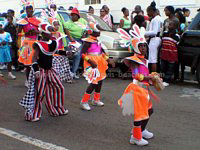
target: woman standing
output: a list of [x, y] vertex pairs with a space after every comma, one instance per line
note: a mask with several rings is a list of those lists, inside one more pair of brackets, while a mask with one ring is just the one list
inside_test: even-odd
[[119, 27], [123, 29], [128, 32], [129, 32], [129, 31], [131, 27], [131, 20], [129, 18], [129, 10], [127, 8], [123, 7], [121, 11], [123, 12], [124, 16], [121, 18]]
[[102, 8], [101, 10], [100, 8], [100, 18], [105, 22], [112, 28], [113, 24], [112, 26], [112, 23], [111, 19], [108, 14], [106, 14], [106, 10]]
[[179, 21], [176, 17], [175, 14], [175, 10], [173, 6], [166, 6], [164, 10], [165, 14], [167, 17], [168, 18], [164, 20], [164, 24], [163, 27], [164, 25], [163, 32], [168, 31], [169, 22], [172, 21], [174, 22], [176, 26], [176, 29], [178, 32], [179, 28]]
[[[31, 68], [32, 61], [32, 57], [34, 52], [32, 47], [34, 42], [37, 40], [39, 32], [38, 27], [39, 24], [41, 23], [40, 20], [36, 19], [33, 15], [34, 10], [33, 9], [33, 4], [29, 3], [27, 3], [26, 6], [26, 11], [27, 17], [18, 21], [17, 24], [19, 25], [18, 32], [18, 36], [20, 37], [25, 36], [25, 38], [22, 42], [20, 50], [20, 54], [19, 59], [18, 61], [23, 64], [26, 68], [26, 75], [27, 79], [25, 83], [25, 86], [28, 86], [28, 84], [27, 82]], [[22, 34], [22, 30], [25, 34], [25, 35]]]
[[150, 6], [147, 9], [147, 13], [151, 20], [149, 27], [149, 31], [146, 32], [145, 35], [146, 36], [150, 38], [149, 47], [149, 59], [148, 57], [149, 62], [151, 65], [151, 70], [152, 72], [156, 72], [157, 70], [157, 66], [158, 50], [161, 43], [160, 33], [161, 29], [161, 24], [160, 18], [156, 13], [156, 3], [154, 2], [152, 2]]
[[94, 8], [91, 6], [90, 5], [88, 11], [90, 15], [94, 15]]

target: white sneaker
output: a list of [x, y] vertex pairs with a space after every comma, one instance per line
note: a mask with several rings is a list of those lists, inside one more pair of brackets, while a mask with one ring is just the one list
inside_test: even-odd
[[70, 112], [66, 109], [63, 114], [64, 115], [66, 115]]
[[75, 79], [79, 79], [80, 77], [75, 74], [74, 77]]
[[29, 88], [28, 87], [28, 81], [26, 79], [25, 83], [25, 87]]
[[36, 122], [40, 120], [40, 118], [36, 118], [32, 120], [30, 121], [32, 122]]
[[104, 106], [104, 103], [100, 101], [98, 101], [92, 100], [92, 105], [102, 107]]
[[154, 134], [145, 129], [142, 133], [142, 137], [146, 139], [150, 139], [153, 138], [154, 135], [152, 135]]
[[163, 84], [165, 87], [169, 86], [169, 83], [165, 82], [163, 82]]
[[0, 70], [4, 70], [7, 69], [7, 65], [4, 64], [0, 66]]
[[8, 78], [11, 79], [15, 80], [16, 79], [16, 75], [15, 77], [10, 71], [8, 74]]
[[82, 109], [89, 111], [91, 110], [91, 109], [88, 103], [80, 103]]
[[130, 144], [135, 144], [139, 146], [143, 146], [148, 145], [148, 141], [142, 138], [143, 139], [139, 140], [135, 139], [132, 135], [130, 139]]
[[16, 70], [17, 69], [13, 66], [12, 65], [12, 70]]

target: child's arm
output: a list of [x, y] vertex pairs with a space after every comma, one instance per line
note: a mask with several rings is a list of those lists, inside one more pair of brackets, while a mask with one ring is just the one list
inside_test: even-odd
[[33, 45], [34, 53], [32, 59], [32, 67], [34, 71], [34, 73], [36, 77], [36, 79], [38, 79], [40, 75], [39, 68], [37, 61], [38, 60], [39, 52], [40, 51], [39, 47], [35, 42]]
[[113, 59], [109, 58], [109, 54], [105, 52], [106, 51], [102, 48], [101, 47], [102, 50], [104, 59], [108, 61], [107, 62], [111, 65], [112, 65], [113, 69], [115, 67], [115, 63]]

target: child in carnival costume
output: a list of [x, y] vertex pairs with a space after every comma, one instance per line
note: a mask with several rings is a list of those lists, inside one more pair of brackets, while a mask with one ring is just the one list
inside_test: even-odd
[[101, 46], [101, 44], [96, 38], [100, 36], [100, 32], [97, 28], [97, 26], [98, 26], [94, 20], [93, 18], [89, 23], [91, 29], [92, 27], [93, 31], [90, 31], [90, 35], [88, 38], [82, 39], [84, 42], [82, 50], [82, 57], [84, 60], [84, 76], [90, 85], [88, 86], [86, 91], [81, 101], [81, 108], [85, 110], [90, 111], [91, 109], [88, 102], [90, 100], [92, 92], [95, 91], [94, 94], [94, 99], [92, 100], [92, 104], [100, 107], [104, 106], [104, 104], [100, 99], [100, 94], [103, 81], [106, 77], [106, 71], [108, 68], [108, 63], [112, 65], [114, 68], [114, 63], [105, 52]]
[[[69, 59], [66, 57], [58, 54], [54, 54], [53, 57], [53, 67], [57, 73], [61, 81], [65, 81], [69, 83], [73, 83], [72, 82], [73, 77], [71, 72], [70, 69]], [[51, 9], [49, 14], [50, 14], [51, 17], [50, 17], [47, 15], [45, 10], [42, 11], [42, 15], [44, 19], [45, 19], [54, 27], [54, 31], [52, 35], [52, 39], [55, 39], [53, 40], [60, 38], [60, 40], [58, 42], [58, 50], [60, 50], [64, 51], [64, 46], [63, 41], [61, 37], [65, 38], [66, 36], [67, 35], [63, 35], [58, 31], [60, 26], [60, 25], [56, 17], [55, 13], [53, 9]], [[72, 56], [78, 49], [79, 48], [75, 48], [75, 44], [77, 44], [77, 42], [70, 42], [68, 48], [73, 48], [67, 51], [69, 56]]]
[[[25, 65], [26, 69], [26, 76], [28, 80], [28, 78], [31, 68], [33, 52], [33, 48], [32, 47], [34, 42], [37, 41], [39, 33], [38, 27], [41, 22], [40, 20], [33, 16], [34, 10], [34, 2], [31, 0], [22, 0], [22, 6], [25, 7], [26, 13], [27, 14], [26, 18], [20, 20], [16, 23], [19, 25], [18, 32], [18, 37], [20, 40], [19, 45], [20, 43], [19, 47], [21, 47], [18, 61], [24, 65]], [[25, 83], [26, 87], [27, 85], [27, 80]]]
[[34, 50], [33, 60], [32, 67], [28, 81], [29, 87], [27, 92], [23, 98], [20, 102], [20, 105], [24, 107], [25, 109], [25, 119], [28, 121], [39, 121], [41, 117], [42, 111], [42, 102], [44, 98], [46, 95], [46, 99], [45, 104], [47, 109], [51, 116], [59, 116], [68, 114], [68, 110], [64, 108], [64, 87], [52, 66], [53, 54], [57, 53], [61, 55], [66, 55], [68, 54], [64, 51], [58, 51], [58, 42], [61, 38], [57, 39], [56, 41], [54, 40], [50, 40], [52, 36], [52, 33], [54, 29], [49, 23], [42, 23], [38, 26], [42, 36], [42, 40], [35, 42], [33, 46]]
[[163, 89], [164, 86], [158, 86], [158, 82], [162, 84], [162, 82], [158, 74], [156, 73], [149, 74], [148, 61], [145, 57], [146, 53], [147, 53], [148, 45], [146, 41], [144, 36], [145, 30], [144, 28], [140, 28], [135, 24], [133, 26], [133, 30], [129, 31], [130, 35], [122, 29], [117, 29], [118, 33], [119, 33], [122, 40], [121, 42], [122, 46], [126, 47], [131, 46], [135, 52], [134, 56], [128, 57], [124, 59], [124, 63], [132, 70], [133, 82], [129, 84], [125, 90], [124, 94], [118, 102], [121, 107], [122, 107], [123, 111], [122, 110], [123, 115], [133, 115], [134, 121], [133, 123], [134, 125], [132, 129], [132, 135], [130, 139], [130, 144], [135, 144], [139, 146], [147, 145], [148, 143], [147, 139], [151, 139], [154, 135], [145, 128], [149, 120], [149, 118], [153, 112], [152, 103], [150, 97], [157, 99], [159, 98], [149, 89], [150, 84], [148, 83], [152, 81], [155, 83], [155, 87], [159, 90]]

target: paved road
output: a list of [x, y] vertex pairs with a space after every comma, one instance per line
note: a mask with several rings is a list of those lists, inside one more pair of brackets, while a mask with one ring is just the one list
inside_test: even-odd
[[[50, 117], [47, 112], [45, 107], [43, 108], [44, 112], [41, 121], [34, 123], [24, 121], [23, 115], [24, 111], [22, 107], [17, 104], [27, 90], [24, 86], [24, 74], [20, 73], [16, 73], [17, 77], [18, 77], [16, 81], [9, 81], [7, 86], [4, 87], [0, 84], [0, 150], [37, 150], [42, 149], [31, 144], [26, 143], [5, 135], [1, 133], [1, 128], [8, 129], [23, 135], [59, 146], [61, 146], [71, 150], [129, 150], [138, 149], [138, 147], [128, 143], [130, 135], [131, 117], [123, 117], [120, 109], [117, 104], [117, 102], [126, 86], [132, 81], [128, 80], [125, 81], [118, 78], [108, 78], [103, 86], [102, 99], [105, 103], [105, 108], [99, 108], [93, 107], [91, 112], [86, 112], [81, 110], [79, 104], [87, 84], [84, 79], [77, 80], [77, 81], [74, 85], [64, 84], [66, 93], [65, 94], [65, 105], [70, 111], [69, 115], [61, 117]], [[155, 112], [148, 125], [148, 129], [155, 134], [155, 138], [149, 141], [150, 144], [142, 149], [155, 150], [195, 150], [200, 149], [200, 123], [199, 119], [200, 113], [200, 91], [195, 83], [183, 83], [185, 84], [172, 85], [168, 87], [162, 92], [157, 94], [161, 97], [161, 103], [154, 103]]]

